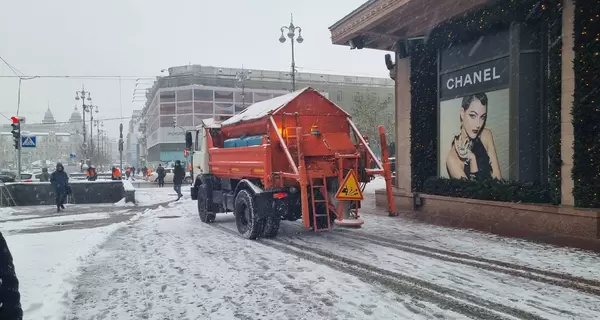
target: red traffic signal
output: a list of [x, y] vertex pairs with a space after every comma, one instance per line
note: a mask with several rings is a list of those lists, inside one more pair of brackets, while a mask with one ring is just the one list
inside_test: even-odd
[[188, 149], [184, 149], [184, 157], [188, 157], [189, 156], [189, 152]]
[[20, 123], [20, 122], [18, 117], [11, 117], [11, 119], [13, 124], [17, 124]]

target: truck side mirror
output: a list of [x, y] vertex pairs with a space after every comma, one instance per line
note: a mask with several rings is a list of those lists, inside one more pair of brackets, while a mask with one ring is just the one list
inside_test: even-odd
[[193, 145], [192, 134], [193, 133], [189, 132], [190, 131], [186, 132], [185, 137], [186, 148], [189, 150], [191, 150]]

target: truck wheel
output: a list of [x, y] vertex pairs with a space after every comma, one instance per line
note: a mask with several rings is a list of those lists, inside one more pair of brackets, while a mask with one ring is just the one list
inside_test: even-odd
[[264, 224], [264, 229], [261, 235], [261, 237], [269, 238], [273, 238], [276, 237], [280, 226], [281, 218], [278, 216], [274, 217], [269, 217], [265, 219]]
[[236, 196], [235, 201], [235, 216], [237, 228], [240, 234], [245, 238], [254, 240], [262, 233], [264, 226], [264, 220], [259, 218], [256, 211], [253, 197], [248, 190], [240, 190]]
[[202, 185], [198, 187], [198, 192], [197, 201], [198, 211], [201, 221], [207, 223], [213, 223], [216, 217], [216, 214], [213, 213], [208, 211], [207, 197], [206, 192], [207, 194], [207, 189], [206, 185]]

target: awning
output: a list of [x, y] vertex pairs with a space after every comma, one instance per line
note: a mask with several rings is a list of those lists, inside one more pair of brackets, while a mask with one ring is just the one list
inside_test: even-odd
[[447, 20], [482, 6], [486, 3], [497, 0], [370, 0], [330, 27], [332, 43], [340, 45], [349, 45], [349, 41], [355, 39], [361, 39], [361, 47], [385, 50], [393, 50], [396, 42], [402, 39], [424, 36], [437, 25]]

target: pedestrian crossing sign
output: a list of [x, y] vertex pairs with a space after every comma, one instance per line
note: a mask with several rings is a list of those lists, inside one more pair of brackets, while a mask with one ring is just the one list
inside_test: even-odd
[[35, 148], [36, 146], [36, 137], [34, 136], [22, 136], [21, 139], [21, 146], [24, 148]]
[[351, 200], [358, 201], [363, 200], [363, 194], [360, 188], [358, 180], [354, 170], [350, 170], [346, 176], [336, 194], [335, 198], [338, 200]]

